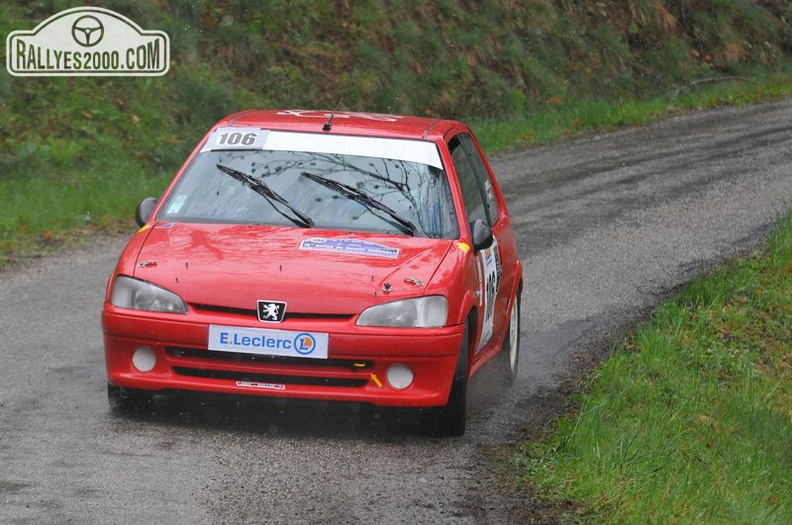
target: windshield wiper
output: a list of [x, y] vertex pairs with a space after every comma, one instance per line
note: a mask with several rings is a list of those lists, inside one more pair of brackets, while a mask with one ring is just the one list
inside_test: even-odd
[[[259, 194], [266, 198], [276, 212], [288, 219], [299, 227], [312, 228], [315, 222], [309, 217], [294, 207], [283, 197], [270, 188], [266, 183], [243, 172], [221, 164], [216, 164], [216, 167], [222, 172], [241, 182]], [[271, 201], [275, 201], [287, 207], [296, 217], [293, 217], [282, 212]]]
[[384, 212], [397, 222], [403, 232], [415, 236], [417, 229], [413, 223], [388, 206], [380, 202], [375, 200], [368, 194], [358, 189], [335, 180], [311, 173], [302, 171], [302, 175], [312, 180], [338, 192], [369, 207]]

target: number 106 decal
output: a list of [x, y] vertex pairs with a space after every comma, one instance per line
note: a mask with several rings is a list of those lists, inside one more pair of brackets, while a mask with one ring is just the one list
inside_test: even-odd
[[268, 132], [258, 128], [230, 127], [217, 128], [212, 135], [211, 135], [201, 151], [236, 149], [262, 149], [266, 140]]

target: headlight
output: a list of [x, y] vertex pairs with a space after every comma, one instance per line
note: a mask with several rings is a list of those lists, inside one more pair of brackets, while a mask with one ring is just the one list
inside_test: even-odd
[[446, 298], [442, 296], [428, 296], [419, 298], [392, 302], [374, 306], [367, 309], [361, 314], [356, 324], [362, 326], [407, 327], [432, 328], [445, 326], [448, 312], [448, 303]]
[[146, 282], [124, 276], [118, 276], [114, 282], [111, 297], [111, 303], [116, 307], [159, 312], [186, 313], [187, 307], [181, 298], [172, 292]]

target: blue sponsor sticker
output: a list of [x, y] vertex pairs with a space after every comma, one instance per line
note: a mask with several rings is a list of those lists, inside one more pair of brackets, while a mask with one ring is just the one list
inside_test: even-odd
[[299, 246], [301, 250], [330, 252], [397, 259], [400, 250], [368, 241], [360, 240], [315, 238], [304, 239]]
[[208, 350], [291, 357], [300, 357], [320, 359], [328, 359], [328, 343], [329, 337], [327, 333], [301, 332], [282, 330], [260, 329], [214, 325], [209, 326]]

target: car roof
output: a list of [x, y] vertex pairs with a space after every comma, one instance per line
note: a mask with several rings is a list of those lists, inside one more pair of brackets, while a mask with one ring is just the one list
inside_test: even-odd
[[[235, 113], [218, 122], [217, 126], [257, 127], [273, 130], [340, 134], [424, 140], [438, 140], [454, 127], [465, 126], [459, 122], [451, 120], [390, 114], [312, 110], [291, 110], [251, 110]], [[330, 119], [330, 130], [323, 129]]]

